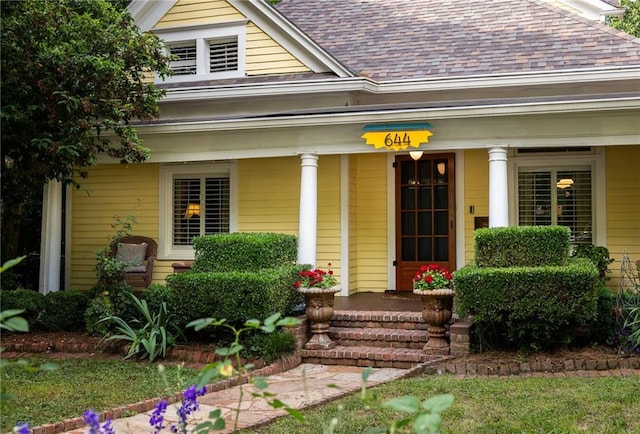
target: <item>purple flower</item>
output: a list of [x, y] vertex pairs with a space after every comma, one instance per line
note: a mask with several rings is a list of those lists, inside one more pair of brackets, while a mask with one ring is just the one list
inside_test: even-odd
[[15, 427], [14, 426], [13, 432], [19, 434], [29, 434], [30, 430], [29, 429], [29, 423], [27, 422], [18, 422]]
[[188, 422], [188, 418], [191, 414], [199, 409], [199, 405], [197, 402], [197, 397], [202, 396], [206, 393], [206, 389], [203, 385], [199, 390], [195, 384], [187, 388], [183, 393], [183, 398], [181, 406], [179, 407], [177, 411], [179, 419], [178, 425], [172, 425], [170, 428], [173, 433], [181, 433], [186, 434], [187, 432], [186, 427]]
[[168, 404], [166, 400], [161, 400], [155, 407], [151, 415], [149, 423], [154, 430], [153, 433], [157, 434], [164, 429], [164, 414], [166, 411]]
[[87, 434], [116, 434], [111, 424], [112, 422], [110, 418], [100, 427], [99, 420], [99, 416], [93, 411], [94, 410], [90, 408], [83, 413], [83, 418], [85, 425], [87, 425], [89, 429]]

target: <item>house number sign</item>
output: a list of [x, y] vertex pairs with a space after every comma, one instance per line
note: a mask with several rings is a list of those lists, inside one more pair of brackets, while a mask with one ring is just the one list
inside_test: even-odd
[[363, 129], [365, 132], [361, 137], [365, 139], [367, 144], [373, 145], [375, 149], [383, 148], [394, 151], [402, 151], [411, 148], [419, 148], [420, 144], [428, 142], [429, 138], [433, 133], [427, 129], [432, 127], [427, 123], [420, 123], [418, 124], [397, 124], [375, 125], [366, 125]]

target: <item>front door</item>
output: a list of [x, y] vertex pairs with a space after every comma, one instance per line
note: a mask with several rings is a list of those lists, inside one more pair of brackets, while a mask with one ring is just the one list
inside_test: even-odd
[[435, 263], [455, 271], [455, 239], [454, 154], [434, 154], [424, 156], [416, 162], [407, 155], [398, 155], [395, 161], [396, 219], [396, 291], [412, 291], [412, 278], [421, 265]]

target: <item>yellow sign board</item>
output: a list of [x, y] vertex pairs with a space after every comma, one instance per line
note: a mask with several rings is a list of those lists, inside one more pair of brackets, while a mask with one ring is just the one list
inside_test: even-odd
[[428, 142], [429, 138], [433, 133], [427, 129], [433, 127], [428, 123], [425, 122], [421, 123], [382, 124], [365, 125], [363, 128], [364, 133], [361, 137], [365, 139], [367, 144], [373, 145], [375, 149], [385, 148], [394, 151], [403, 151], [409, 148], [419, 148], [420, 144]]
[[364, 133], [361, 137], [365, 139], [367, 144], [373, 145], [375, 149], [385, 148], [389, 150], [398, 151], [405, 150], [410, 147], [418, 149], [421, 143], [427, 143], [429, 139], [428, 138], [434, 134], [427, 130], [419, 130], [417, 131], [372, 131]]

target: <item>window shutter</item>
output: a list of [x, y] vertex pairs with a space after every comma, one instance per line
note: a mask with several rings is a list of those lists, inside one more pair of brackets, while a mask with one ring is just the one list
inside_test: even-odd
[[229, 196], [230, 198], [229, 178], [221, 177], [217, 178], [205, 178], [205, 221], [204, 234], [210, 234], [225, 233], [229, 232], [230, 223]]
[[169, 47], [171, 56], [177, 56], [176, 60], [172, 60], [170, 63], [170, 67], [174, 74], [175, 75], [194, 75], [197, 71], [196, 61], [197, 57], [196, 45], [194, 43], [190, 44], [174, 45]]
[[571, 231], [572, 242], [578, 244], [590, 244], [592, 240], [592, 182], [590, 169], [578, 170], [559, 169], [545, 170], [521, 168], [518, 174], [518, 225], [560, 225], [569, 227]]
[[238, 42], [236, 38], [229, 40], [218, 40], [209, 42], [209, 52], [210, 60], [209, 64], [211, 73], [229, 71], [234, 71], [238, 69]]
[[[193, 237], [200, 235], [200, 215], [202, 211], [200, 206], [201, 179], [197, 178], [186, 178], [188, 179], [176, 178], [174, 182], [173, 224], [173, 245], [190, 245]], [[195, 212], [199, 209], [199, 213]]]

